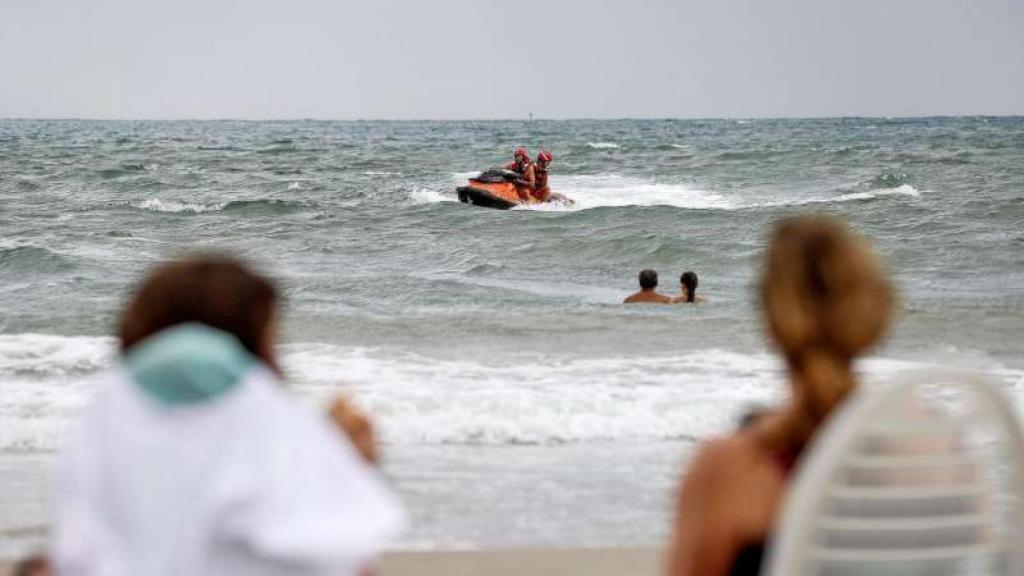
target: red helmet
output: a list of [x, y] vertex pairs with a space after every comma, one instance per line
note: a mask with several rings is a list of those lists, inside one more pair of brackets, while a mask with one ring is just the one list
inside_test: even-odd
[[544, 150], [539, 153], [537, 158], [538, 162], [542, 162], [549, 163], [553, 160], [553, 156], [550, 151]]
[[514, 158], [522, 158], [528, 161], [529, 157], [528, 150], [524, 147], [518, 147], [514, 153]]

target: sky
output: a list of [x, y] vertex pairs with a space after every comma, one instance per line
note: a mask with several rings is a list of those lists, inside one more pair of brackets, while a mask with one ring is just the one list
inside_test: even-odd
[[465, 119], [536, 118], [710, 118], [853, 116], [1024, 115], [1024, 0], [553, 0], [542, 2], [475, 0], [163, 0], [4, 0], [0, 16], [0, 118]]

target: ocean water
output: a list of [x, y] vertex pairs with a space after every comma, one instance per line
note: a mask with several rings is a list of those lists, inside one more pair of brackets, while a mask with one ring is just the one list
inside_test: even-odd
[[[239, 254], [279, 281], [285, 297], [281, 341], [291, 391], [314, 406], [346, 392], [374, 415], [385, 443], [386, 472], [407, 500], [415, 523], [404, 546], [427, 548], [551, 544], [653, 544], [667, 534], [672, 490], [695, 441], [728, 430], [748, 406], [776, 401], [786, 392], [782, 368], [765, 343], [754, 290], [766, 230], [776, 218], [805, 211], [837, 213], [873, 239], [900, 288], [901, 310], [892, 336], [860, 369], [869, 382], [919, 365], [962, 365], [992, 374], [1021, 408], [1024, 399], [1024, 118], [945, 118], [934, 119], [456, 122], [154, 122], [0, 121], [0, 455], [0, 555], [16, 554], [39, 544], [45, 525], [45, 475], [63, 428], [90, 395], [88, 378], [113, 362], [113, 325], [130, 289], [153, 264], [193, 250], [222, 250]], [[454, 188], [479, 169], [506, 161], [517, 144], [552, 149], [551, 187], [575, 199], [576, 205], [496, 211], [458, 204]], [[644, 267], [659, 270], [663, 291], [676, 294], [681, 271], [697, 271], [705, 306], [621, 307]]]

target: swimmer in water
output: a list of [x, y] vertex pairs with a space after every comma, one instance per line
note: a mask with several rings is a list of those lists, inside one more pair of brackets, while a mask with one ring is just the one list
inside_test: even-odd
[[641, 290], [625, 298], [623, 304], [646, 303], [670, 304], [674, 301], [672, 297], [658, 293], [656, 290], [658, 283], [658, 276], [655, 270], [647, 269], [643, 269], [638, 276]]
[[695, 272], [687, 271], [680, 276], [681, 296], [674, 298], [674, 303], [702, 303], [707, 301], [705, 298], [696, 294], [698, 283], [698, 278]]

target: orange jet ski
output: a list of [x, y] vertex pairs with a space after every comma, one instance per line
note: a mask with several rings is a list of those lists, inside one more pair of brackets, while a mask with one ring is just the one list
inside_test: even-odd
[[461, 202], [479, 206], [500, 209], [508, 209], [520, 204], [533, 202], [523, 200], [520, 196], [514, 182], [520, 178], [519, 173], [501, 168], [493, 168], [483, 172], [475, 178], [470, 178], [467, 185], [457, 188], [458, 197]]

